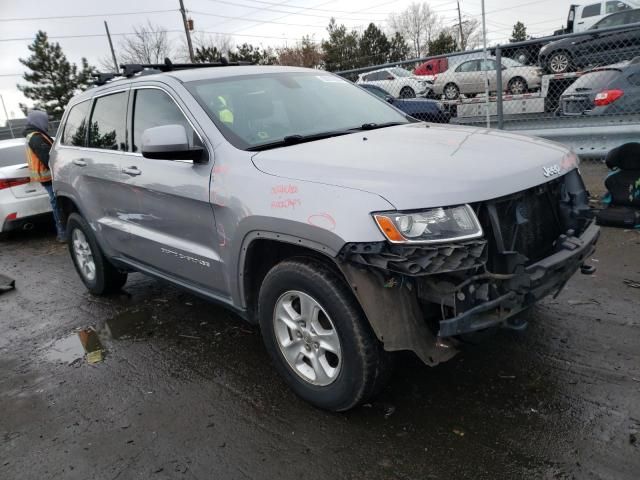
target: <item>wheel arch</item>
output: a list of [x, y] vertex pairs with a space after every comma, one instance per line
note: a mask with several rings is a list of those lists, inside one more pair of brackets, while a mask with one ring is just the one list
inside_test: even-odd
[[263, 231], [253, 231], [245, 237], [240, 253], [238, 269], [238, 290], [242, 309], [246, 310], [249, 321], [253, 323], [257, 322], [257, 299], [261, 284], [269, 270], [282, 261], [293, 258], [308, 258], [321, 263], [329, 267], [334, 271], [346, 282], [346, 278], [336, 263], [337, 252], [333, 248], [323, 244], [292, 235]]

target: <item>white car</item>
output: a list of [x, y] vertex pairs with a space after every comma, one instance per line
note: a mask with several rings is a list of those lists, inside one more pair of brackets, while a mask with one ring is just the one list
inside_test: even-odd
[[39, 182], [30, 182], [28, 167], [26, 163], [25, 144], [25, 138], [0, 141], [0, 233], [18, 229], [31, 229], [36, 221], [45, 216], [51, 216], [51, 208], [48, 194]]
[[415, 75], [409, 71], [399, 67], [391, 67], [361, 74], [358, 76], [357, 84], [369, 84], [379, 86], [388, 92], [393, 96], [399, 98], [404, 98], [425, 97], [431, 90], [432, 82]]

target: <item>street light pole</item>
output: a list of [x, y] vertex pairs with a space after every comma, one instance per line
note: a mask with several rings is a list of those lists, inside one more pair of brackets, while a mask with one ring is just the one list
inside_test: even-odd
[[6, 119], [7, 124], [9, 127], [10, 133], [12, 138], [16, 138], [15, 137], [11, 124], [10, 120], [8, 116], [4, 100], [2, 95], [0, 95], [0, 100], [2, 103], [3, 108]]

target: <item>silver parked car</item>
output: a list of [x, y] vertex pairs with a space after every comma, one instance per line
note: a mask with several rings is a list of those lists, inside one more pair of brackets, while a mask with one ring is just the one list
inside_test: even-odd
[[[471, 96], [485, 92], [485, 75], [489, 79], [489, 91], [494, 93], [497, 89], [496, 62], [494, 58], [485, 59], [476, 59], [468, 60], [451, 67], [446, 71], [436, 76], [433, 86], [433, 90], [437, 97], [443, 96], [448, 100], [456, 100], [461, 94]], [[526, 66], [512, 59], [502, 58], [502, 75], [503, 89], [512, 94], [521, 94], [539, 88], [541, 83], [542, 69], [536, 66]]]
[[277, 369], [298, 395], [321, 408], [344, 411], [374, 396], [383, 387], [391, 369], [391, 352], [407, 349], [432, 366], [452, 358], [461, 346], [460, 337], [499, 326], [523, 328], [517, 314], [547, 295], [558, 292], [594, 250], [599, 231], [591, 217], [575, 154], [559, 144], [505, 132], [418, 122], [342, 78], [327, 72], [293, 67], [221, 66], [214, 68], [164, 67], [164, 72], [127, 67], [128, 76], [75, 96], [67, 107], [51, 156], [55, 188], [67, 222], [70, 255], [83, 282], [92, 294], [106, 294], [124, 286], [129, 271], [145, 272], [233, 309], [246, 320], [259, 325], [267, 349]]

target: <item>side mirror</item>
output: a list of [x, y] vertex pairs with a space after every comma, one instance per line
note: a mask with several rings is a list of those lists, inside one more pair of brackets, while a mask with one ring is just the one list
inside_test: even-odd
[[388, 96], [384, 96], [386, 97], [384, 98], [386, 102], [392, 104], [394, 100], [394, 97], [393, 97], [389, 95], [386, 95]]
[[198, 163], [203, 157], [204, 148], [200, 147], [189, 147], [188, 137], [184, 126], [177, 124], [167, 125], [149, 128], [143, 131], [141, 152], [143, 156], [150, 159], [177, 160], [192, 160]]
[[394, 80], [396, 79], [392, 76], [390, 75], [386, 77], [385, 80]]

